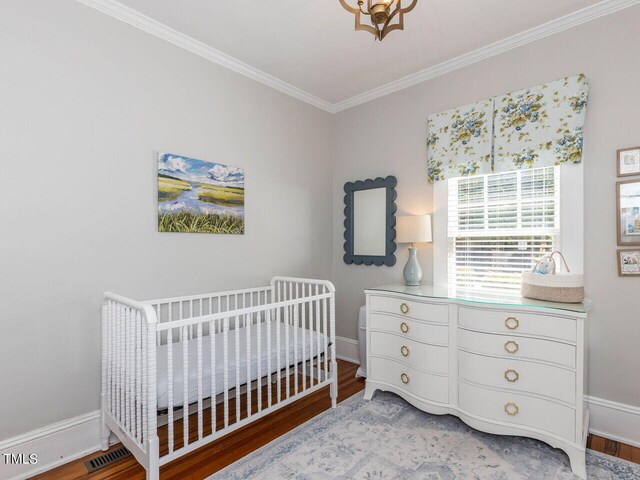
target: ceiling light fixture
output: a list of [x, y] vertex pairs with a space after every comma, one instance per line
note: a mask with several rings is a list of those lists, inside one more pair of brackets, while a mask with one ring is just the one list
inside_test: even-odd
[[[348, 11], [355, 14], [355, 29], [367, 31], [371, 33], [379, 40], [383, 40], [388, 33], [394, 30], [403, 30], [403, 14], [410, 12], [415, 6], [418, 0], [412, 0], [409, 6], [405, 8], [401, 7], [402, 0], [366, 0], [367, 7], [364, 8], [365, 0], [357, 0], [357, 7], [353, 7], [348, 4], [346, 0], [340, 0], [341, 5]], [[365, 15], [370, 17], [371, 25], [361, 24], [361, 15]], [[392, 20], [397, 16], [397, 22], [392, 24]]]

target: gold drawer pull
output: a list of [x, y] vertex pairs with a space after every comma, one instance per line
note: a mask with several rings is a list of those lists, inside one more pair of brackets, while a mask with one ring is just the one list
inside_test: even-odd
[[410, 352], [408, 347], [403, 345], [400, 350], [402, 355], [405, 357], [407, 357], [408, 356]]
[[518, 319], [514, 317], [508, 317], [505, 321], [505, 325], [508, 329], [513, 330], [517, 329], [518, 328], [520, 323]]
[[512, 369], [508, 369], [510, 370], [505, 371], [504, 377], [508, 382], [513, 383], [517, 382], [519, 380], [519, 376], [518, 372]]
[[403, 333], [407, 333], [409, 331], [409, 327], [407, 323], [403, 322], [402, 322], [400, 326], [400, 328]]
[[407, 314], [409, 311], [409, 307], [406, 303], [402, 303], [400, 307], [400, 309], [403, 314]]
[[519, 412], [519, 407], [514, 403], [506, 403], [504, 407], [505, 412], [510, 416], [516, 416]]
[[409, 382], [409, 377], [406, 373], [402, 373], [401, 376], [401, 380], [404, 384], [408, 384]]
[[511, 354], [515, 354], [519, 350], [519, 346], [517, 342], [510, 340], [511, 341], [507, 341], [504, 345], [505, 350], [509, 353]]

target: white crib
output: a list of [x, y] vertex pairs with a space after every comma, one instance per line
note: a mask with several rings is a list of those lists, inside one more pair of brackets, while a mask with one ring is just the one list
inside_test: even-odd
[[147, 479], [159, 480], [159, 467], [328, 385], [333, 407], [337, 404], [337, 366], [335, 354], [335, 288], [330, 281], [275, 277], [270, 286], [236, 291], [138, 302], [112, 293], [106, 293], [102, 314], [102, 450], [108, 449], [110, 433], [114, 433], [147, 471]]

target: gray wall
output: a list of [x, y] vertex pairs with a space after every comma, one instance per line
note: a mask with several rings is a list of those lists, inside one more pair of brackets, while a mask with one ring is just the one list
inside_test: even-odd
[[[364, 287], [403, 279], [401, 271], [407, 257], [406, 246], [401, 246], [396, 267], [347, 266], [342, 261], [342, 186], [347, 181], [392, 174], [398, 178], [398, 213], [429, 213], [432, 209], [432, 188], [426, 183], [425, 147], [427, 115], [499, 94], [539, 84], [581, 72], [585, 73], [591, 88], [585, 135], [585, 269], [587, 294], [594, 300], [595, 306], [590, 317], [590, 395], [639, 406], [640, 365], [640, 319], [636, 300], [640, 287], [640, 278], [618, 278], [616, 269], [615, 170], [615, 149], [640, 145], [640, 58], [637, 47], [640, 43], [640, 7], [636, 6], [536, 42], [338, 114], [337, 119], [333, 193], [334, 203], [334, 274], [337, 292], [338, 335], [356, 338], [357, 309], [364, 301]], [[432, 276], [432, 254], [428, 247], [419, 252], [427, 282]]]
[[[331, 278], [331, 163], [333, 155], [333, 121], [331, 115], [214, 64], [72, 0], [3, 0], [0, 9], [0, 154], [2, 169], [0, 264], [0, 372], [0, 440], [99, 408], [100, 317], [99, 308], [103, 291], [110, 290], [139, 299], [266, 285], [274, 274]], [[246, 172], [246, 236], [156, 233], [154, 148], [244, 167]]]

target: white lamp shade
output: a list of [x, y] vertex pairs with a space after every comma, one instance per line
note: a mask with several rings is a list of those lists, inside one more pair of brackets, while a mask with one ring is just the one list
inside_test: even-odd
[[432, 241], [431, 220], [431, 215], [421, 215], [419, 216], [407, 216], [397, 217], [396, 226], [396, 243], [426, 243]]

